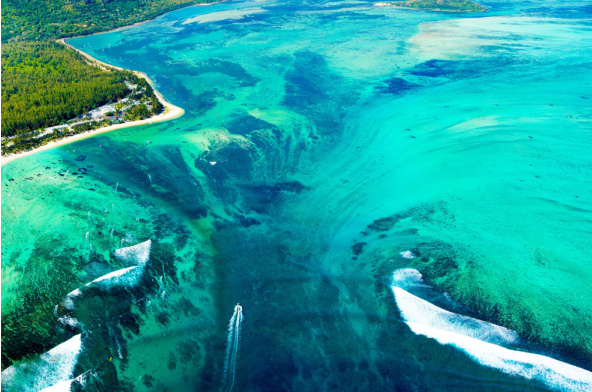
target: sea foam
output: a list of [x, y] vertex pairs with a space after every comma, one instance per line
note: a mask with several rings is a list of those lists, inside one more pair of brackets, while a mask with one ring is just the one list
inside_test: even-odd
[[19, 391], [28, 392], [39, 391], [69, 380], [72, 376], [77, 362], [78, 356], [82, 349], [82, 342], [81, 335], [79, 334], [41, 355], [37, 358], [31, 361], [11, 366], [6, 369], [1, 373], [2, 377], [2, 391]]
[[464, 335], [410, 322], [407, 323], [414, 333], [432, 338], [445, 345], [451, 345], [466, 353], [474, 360], [483, 365], [500, 370], [508, 374], [541, 381], [550, 388], [560, 391], [588, 392], [592, 390], [592, 373], [581, 368], [541, 355], [508, 349], [503, 347]]
[[131, 266], [118, 270], [112, 272], [102, 276], [86, 284], [86, 286], [93, 284], [97, 284], [110, 287], [116, 285], [125, 285], [132, 286], [137, 284], [143, 272], [144, 268], [150, 257], [151, 240], [148, 240], [139, 244], [132, 246], [115, 250], [114, 254], [117, 258]]
[[540, 381], [552, 389], [564, 391], [592, 391], [592, 373], [584, 369], [541, 355], [508, 349], [500, 345], [515, 344], [519, 342], [518, 336], [515, 332], [500, 326], [444, 310], [408, 292], [402, 288], [424, 286], [419, 271], [411, 269], [401, 269], [394, 272], [392, 288], [396, 303], [404, 320], [414, 333], [432, 338], [444, 345], [450, 345], [464, 352], [481, 365], [491, 367], [512, 375]]
[[417, 297], [398, 287], [392, 287], [397, 305], [402, 315], [406, 322], [427, 326], [428, 327], [460, 334], [484, 341], [496, 344], [513, 344], [518, 343], [519, 337], [515, 332], [500, 326], [444, 310], [422, 299]]
[[116, 257], [131, 264], [144, 265], [148, 260], [150, 255], [151, 245], [151, 239], [148, 240], [133, 246], [118, 249], [114, 251]]

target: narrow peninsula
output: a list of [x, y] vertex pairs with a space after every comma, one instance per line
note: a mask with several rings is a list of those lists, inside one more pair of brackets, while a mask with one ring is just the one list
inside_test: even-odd
[[487, 8], [480, 4], [470, 0], [407, 0], [409, 1], [387, 2], [376, 3], [376, 6], [387, 6], [401, 8], [424, 10], [447, 12], [484, 12], [488, 10]]

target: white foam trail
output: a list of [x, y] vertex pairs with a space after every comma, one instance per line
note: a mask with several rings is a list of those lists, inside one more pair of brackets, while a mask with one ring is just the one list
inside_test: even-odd
[[78, 288], [74, 290], [67, 294], [68, 297], [76, 297], [82, 294], [81, 290]]
[[484, 341], [496, 344], [513, 344], [518, 343], [519, 337], [515, 332], [500, 326], [472, 318], [447, 311], [413, 295], [402, 289], [396, 286], [392, 288], [394, 293], [397, 305], [404, 319], [408, 322], [428, 326], [428, 327], [460, 334]]
[[20, 391], [27, 392], [39, 391], [70, 379], [74, 371], [80, 351], [82, 350], [82, 345], [81, 334], [75, 336], [45, 353], [40, 355], [37, 359], [16, 365], [10, 366], [1, 373], [2, 379], [2, 390], [6, 390], [14, 388]]
[[592, 373], [572, 365], [542, 355], [512, 350], [467, 336], [422, 325], [408, 322], [408, 324], [414, 333], [436, 339], [439, 343], [453, 346], [466, 353], [473, 359], [483, 365], [498, 369], [508, 374], [541, 381], [551, 388], [560, 391], [588, 392], [592, 390]]
[[135, 271], [139, 266], [133, 266], [122, 269], [114, 271], [108, 274], [102, 276], [86, 284], [85, 286], [89, 286], [91, 284], [100, 282], [107, 283], [110, 285], [120, 284], [133, 284], [139, 278], [138, 274], [133, 273], [127, 274], [131, 271], [137, 272], [139, 271]]
[[230, 392], [233, 388], [235, 380], [236, 363], [240, 346], [240, 340], [241, 326], [243, 318], [241, 304], [237, 304], [234, 309], [234, 312], [229, 323], [227, 337], [227, 345], [224, 369], [223, 391]]
[[422, 282], [420, 273], [412, 268], [394, 271], [392, 288], [397, 305], [405, 321], [414, 333], [436, 339], [439, 343], [452, 346], [464, 352], [481, 365], [491, 367], [512, 375], [541, 381], [554, 390], [583, 392], [592, 390], [592, 373], [588, 371], [542, 355], [512, 350], [499, 345], [517, 343], [519, 339], [516, 333], [503, 327], [444, 310], [402, 289], [401, 287], [425, 286]]
[[414, 259], [416, 257], [414, 253], [410, 250], [406, 250], [399, 253], [403, 258], [408, 259]]
[[131, 265], [131, 266], [111, 272], [96, 279], [86, 284], [88, 286], [94, 283], [111, 286], [121, 284], [131, 286], [137, 284], [143, 272], [144, 268], [150, 257], [151, 239], [133, 246], [118, 249], [114, 251], [115, 256], [121, 260]]
[[399, 269], [393, 272], [393, 286], [399, 287], [404, 289], [410, 287], [428, 287], [423, 282], [421, 273], [415, 269], [407, 268]]
[[144, 265], [148, 260], [150, 255], [151, 243], [151, 239], [133, 246], [118, 249], [114, 251], [115, 256], [122, 260], [132, 264], [140, 265]]
[[81, 290], [77, 288], [68, 294], [67, 295], [65, 299], [63, 300], [62, 304], [66, 309], [70, 310], [74, 310], [75, 306], [74, 301], [74, 299], [82, 294]]
[[72, 384], [74, 381], [74, 379], [70, 380], [66, 380], [54, 385], [47, 388], [42, 389], [40, 392], [70, 392], [71, 390]]
[[71, 318], [73, 317], [67, 315], [59, 318], [58, 317], [58, 321], [64, 325], [67, 325], [72, 327], [75, 328], [83, 325], [75, 318]]
[[75, 382], [83, 387], [85, 386], [90, 376], [96, 376], [96, 374], [91, 370], [88, 371], [73, 379], [67, 380], [54, 385], [44, 389], [39, 392], [70, 392], [72, 387]]

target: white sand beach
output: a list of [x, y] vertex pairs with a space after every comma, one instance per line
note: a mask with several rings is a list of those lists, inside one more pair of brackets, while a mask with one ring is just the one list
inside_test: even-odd
[[[113, 131], [118, 129], [166, 121], [180, 117], [185, 113], [183, 109], [168, 102], [164, 99], [161, 93], [157, 91], [151, 79], [144, 73], [131, 70], [137, 75], [147, 80], [154, 90], [155, 94], [164, 107], [164, 111], [160, 114], [146, 119], [107, 126], [86, 132], [70, 136], [47, 144], [31, 150], [5, 156], [1, 157], [1, 166], [14, 160], [43, 151], [98, 135], [104, 133]], [[98, 60], [86, 53], [77, 49], [65, 42], [65, 39], [61, 39], [56, 41], [67, 46], [77, 51], [88, 59], [94, 64], [105, 69], [109, 68], [123, 70], [123, 68], [113, 66]]]

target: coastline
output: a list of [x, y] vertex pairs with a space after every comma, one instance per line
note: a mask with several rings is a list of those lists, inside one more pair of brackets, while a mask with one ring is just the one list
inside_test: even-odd
[[46, 151], [60, 146], [69, 144], [78, 141], [96, 136], [100, 134], [109, 132], [123, 128], [138, 126], [171, 120], [179, 117], [184, 114], [184, 109], [168, 104], [175, 109], [167, 111], [167, 109], [162, 113], [156, 116], [146, 119], [126, 123], [116, 124], [86, 132], [74, 135], [55, 141], [50, 142], [47, 144], [32, 150], [25, 151], [15, 154], [1, 157], [1, 166], [17, 159], [37, 153], [42, 151]]
[[[177, 11], [183, 9], [194, 7], [208, 6], [224, 2], [225, 0], [214, 0], [209, 3], [203, 3], [188, 5], [184, 7], [179, 8], [167, 11], [153, 17], [153, 18], [145, 20], [140, 22], [136, 22], [130, 25], [122, 26], [114, 28], [110, 30], [102, 31], [94, 33], [68, 37], [63, 38], [57, 41], [63, 40], [67, 40], [76, 38], [80, 38], [90, 36], [110, 33], [120, 31], [141, 25], [152, 21], [160, 17], [169, 13]], [[73, 47], [64, 42], [64, 44], [73, 48]]]
[[398, 6], [388, 2], [377, 2], [379, 3], [374, 3], [374, 6], [381, 7], [388, 7], [400, 9], [414, 10], [418, 10], [438, 12], [461, 13], [480, 13], [485, 12], [490, 10], [487, 8], [481, 11], [466, 11], [460, 10], [440, 9], [420, 8], [406, 7]]
[[[167, 102], [159, 91], [155, 87], [152, 80], [143, 72], [128, 70], [140, 77], [146, 79], [153, 89], [156, 96], [164, 107], [163, 113], [146, 119], [107, 126], [86, 132], [70, 136], [47, 144], [34, 149], [0, 157], [0, 166], [20, 158], [37, 153], [37, 152], [49, 150], [53, 148], [96, 136], [96, 135], [112, 131], [123, 128], [168, 121], [180, 117], [185, 113], [184, 109]], [[120, 70], [125, 70], [125, 69], [105, 63], [74, 47], [65, 42], [65, 38], [56, 41], [75, 50], [89, 60], [95, 65], [102, 68], [108, 68]]]
[[[185, 113], [185, 110], [166, 101], [161, 93], [156, 89], [152, 80], [145, 73], [133, 70], [124, 69], [101, 61], [67, 43], [66, 40], [74, 37], [69, 37], [56, 40], [57, 42], [75, 50], [89, 60], [95, 65], [101, 68], [108, 68], [120, 70], [130, 71], [138, 76], [147, 80], [159, 100], [164, 107], [163, 113], [143, 120], [139, 120], [120, 124], [116, 124], [67, 137], [44, 145], [34, 149], [0, 157], [0, 166], [4, 165], [20, 158], [68, 144], [81, 140], [93, 137], [100, 134], [110, 132], [118, 129], [143, 125], [167, 121], [180, 117]], [[108, 33], [134, 27], [141, 24], [146, 23], [168, 12], [166, 12], [151, 19], [126, 26], [122, 26], [111, 30], [97, 33], [91, 35]], [[205, 3], [191, 5], [178, 9], [200, 6], [206, 6], [223, 2], [223, 0]]]

